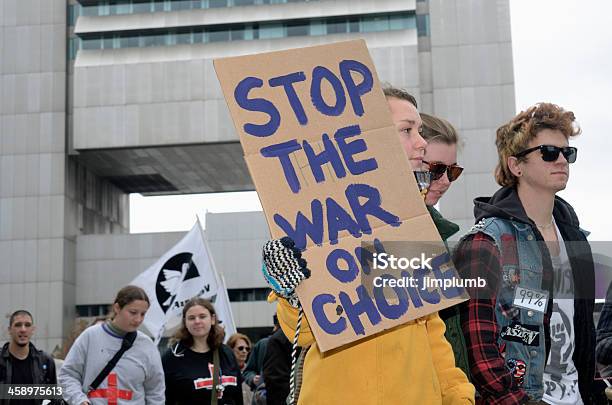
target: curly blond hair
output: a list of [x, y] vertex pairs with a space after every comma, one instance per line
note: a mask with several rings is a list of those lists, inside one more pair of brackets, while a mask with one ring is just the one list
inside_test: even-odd
[[[568, 139], [580, 134], [581, 130], [577, 123], [573, 112], [551, 103], [539, 103], [521, 112], [508, 122], [497, 129], [496, 136], [496, 143], [499, 161], [495, 170], [495, 178], [498, 184], [505, 187], [512, 187], [518, 185], [518, 179], [510, 170], [508, 166], [508, 158], [526, 149], [531, 140], [535, 138], [540, 131], [545, 129], [558, 130]], [[518, 161], [524, 161], [527, 157], [521, 157]]]

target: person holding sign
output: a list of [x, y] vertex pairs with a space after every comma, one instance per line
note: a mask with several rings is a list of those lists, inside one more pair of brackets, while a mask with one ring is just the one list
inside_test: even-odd
[[467, 277], [485, 274], [488, 280], [487, 288], [470, 291], [471, 298], [461, 312], [461, 321], [466, 340], [472, 380], [485, 404], [519, 404], [532, 401], [554, 404], [586, 404], [605, 403], [601, 390], [594, 381], [595, 370], [594, 285], [594, 266], [589, 244], [571, 205], [555, 195], [567, 186], [570, 165], [576, 161], [577, 149], [568, 145], [569, 139], [581, 133], [573, 113], [553, 104], [540, 103], [520, 113], [498, 129], [496, 141], [499, 160], [495, 174], [496, 180], [502, 187], [491, 197], [482, 197], [475, 200], [476, 224], [461, 241], [457, 249], [454, 261], [461, 275]]
[[[416, 403], [433, 404], [474, 404], [474, 388], [460, 369], [456, 368], [451, 347], [444, 337], [444, 324], [436, 312], [378, 334], [323, 354], [315, 341], [307, 319], [302, 319], [298, 342], [300, 346], [310, 346], [305, 356], [298, 404], [346, 403], [351, 404], [412, 404]], [[310, 275], [306, 262], [292, 240], [286, 237], [268, 242], [264, 248], [264, 274], [274, 290], [270, 297], [270, 301], [278, 300], [277, 313], [281, 327], [292, 342], [298, 323], [298, 299], [294, 288]], [[399, 134], [402, 146], [414, 169], [422, 166], [426, 143], [420, 134], [422, 125], [414, 97], [399, 89], [388, 88], [384, 90], [395, 127]]]

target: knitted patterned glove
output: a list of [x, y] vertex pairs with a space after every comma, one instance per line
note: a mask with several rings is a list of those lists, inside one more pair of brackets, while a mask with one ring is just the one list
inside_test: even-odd
[[299, 249], [295, 247], [294, 241], [288, 237], [284, 237], [281, 239], [267, 241], [263, 248], [263, 263], [262, 272], [267, 282], [274, 291], [279, 295], [287, 299], [292, 306], [298, 307], [299, 301], [294, 289], [299, 285], [302, 280], [310, 277], [310, 270], [306, 268], [307, 264], [305, 260], [301, 257], [301, 253]]

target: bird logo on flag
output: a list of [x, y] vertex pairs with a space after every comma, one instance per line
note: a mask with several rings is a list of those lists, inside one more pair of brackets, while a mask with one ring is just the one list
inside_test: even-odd
[[181, 287], [182, 283], [194, 278], [200, 277], [199, 271], [192, 259], [193, 254], [188, 252], [184, 252], [175, 255], [168, 260], [161, 268], [158, 275], [156, 285], [156, 294], [158, 302], [165, 314], [174, 300]]

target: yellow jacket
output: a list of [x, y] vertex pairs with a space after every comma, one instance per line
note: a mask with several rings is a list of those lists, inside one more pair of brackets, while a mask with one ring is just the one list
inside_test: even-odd
[[[445, 323], [435, 313], [324, 354], [319, 351], [305, 316], [298, 341], [301, 347], [311, 345], [304, 362], [302, 385], [298, 405], [338, 404], [363, 405], [432, 404], [457, 405], [474, 404], [475, 389], [465, 375], [455, 364], [451, 346], [444, 337]], [[278, 300], [277, 315], [282, 329], [292, 343], [299, 312], [285, 300], [272, 293], [268, 301]]]

